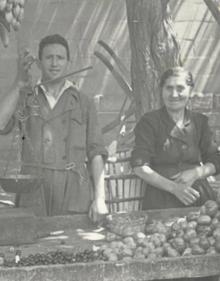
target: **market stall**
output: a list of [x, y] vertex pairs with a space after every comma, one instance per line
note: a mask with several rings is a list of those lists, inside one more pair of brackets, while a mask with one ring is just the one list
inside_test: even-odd
[[[220, 253], [215, 253], [173, 257], [163, 257], [150, 260], [148, 259], [134, 258], [129, 261], [122, 260], [114, 261], [109, 261], [97, 258], [92, 261], [88, 257], [89, 253], [94, 252], [102, 245], [106, 243], [107, 235], [107, 230], [103, 227], [98, 228], [89, 221], [86, 215], [78, 215], [74, 216], [52, 217], [39, 218], [35, 217], [31, 218], [36, 230], [32, 243], [17, 245], [7, 245], [1, 246], [0, 251], [6, 257], [15, 257], [17, 249], [22, 257], [29, 256], [36, 257], [37, 254], [58, 253], [65, 255], [68, 253], [81, 253], [76, 261], [76, 254], [73, 262], [56, 261], [64, 264], [36, 264], [31, 266], [11, 265], [2, 265], [0, 269], [0, 279], [5, 281], [14, 280], [22, 281], [29, 280], [105, 280], [147, 280], [188, 277], [211, 276], [220, 274]], [[157, 221], [185, 217], [190, 212], [198, 211], [193, 208], [188, 208], [184, 209], [177, 209], [134, 212], [131, 214], [114, 214], [112, 218], [121, 220], [129, 216], [133, 220], [137, 221], [144, 217], [153, 220]], [[22, 223], [24, 215], [17, 219], [17, 223]], [[87, 255], [87, 259], [83, 259], [82, 254]], [[17, 210], [17, 213], [22, 212]]]
[[[135, 280], [144, 281], [158, 279], [190, 277], [202, 277], [220, 275], [220, 199], [218, 205], [213, 200], [210, 205], [199, 209], [191, 208], [133, 212], [124, 214], [116, 213], [109, 217], [99, 226], [92, 224], [86, 215], [43, 217], [36, 217], [29, 209], [13, 208], [0, 208], [0, 280], [9, 281], [13, 280], [22, 281], [36, 280], [65, 281], [69, 280], [88, 281], [98, 280], [103, 281]], [[9, 46], [8, 35], [11, 28], [18, 29], [23, 16], [25, 1], [0, 1], [0, 34], [4, 47]], [[9, 158], [0, 182], [6, 192], [13, 192], [17, 194], [28, 191], [40, 183], [42, 178], [28, 174], [21, 175], [18, 166], [14, 174], [8, 174], [10, 157]], [[20, 138], [25, 135], [28, 141], [30, 136], [16, 132], [13, 141], [17, 149], [17, 161], [20, 165], [20, 153], [21, 145]], [[159, 222], [162, 227], [151, 232], [149, 230], [153, 224]], [[31, 106], [35, 109], [34, 113], [36, 117], [38, 113], [33, 99]], [[161, 229], [172, 230], [169, 234], [161, 231]], [[21, 121], [24, 116], [20, 115], [16, 118]], [[190, 220], [188, 214], [195, 215]]]

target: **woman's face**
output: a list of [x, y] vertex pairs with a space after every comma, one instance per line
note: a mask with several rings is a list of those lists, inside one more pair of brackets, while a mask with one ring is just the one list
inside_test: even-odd
[[164, 84], [162, 88], [162, 96], [164, 104], [168, 110], [169, 111], [180, 111], [184, 110], [189, 100], [191, 93], [191, 87], [186, 84], [186, 76], [184, 75], [180, 75], [178, 76], [172, 76], [167, 79]]

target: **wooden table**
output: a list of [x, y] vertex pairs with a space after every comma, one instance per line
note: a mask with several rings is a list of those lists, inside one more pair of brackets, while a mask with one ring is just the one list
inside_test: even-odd
[[[131, 262], [104, 262], [82, 263], [63, 265], [57, 265], [11, 268], [2, 267], [0, 270], [0, 281], [59, 281], [96, 281], [100, 280], [107, 281], [136, 281], [173, 278], [190, 277], [196, 277], [220, 275], [220, 255], [208, 255], [173, 258], [162, 258], [155, 261], [135, 260]], [[38, 239], [35, 244], [19, 246], [24, 254], [42, 252], [53, 249], [80, 249], [89, 248], [93, 245], [97, 245], [103, 242], [102, 240], [95, 241], [87, 240], [83, 240], [79, 233], [96, 233], [97, 227], [91, 224], [87, 217], [83, 215], [77, 215], [73, 216], [36, 218], [38, 238], [48, 235], [51, 231], [62, 230], [69, 236], [65, 244], [60, 243], [59, 240], [52, 240]], [[171, 210], [153, 211], [147, 212], [152, 218], [160, 218], [165, 219], [166, 217], [181, 216], [192, 209], [169, 209]], [[4, 252], [9, 250], [9, 246], [0, 247], [0, 251]], [[140, 212], [136, 215], [143, 215], [145, 212]]]

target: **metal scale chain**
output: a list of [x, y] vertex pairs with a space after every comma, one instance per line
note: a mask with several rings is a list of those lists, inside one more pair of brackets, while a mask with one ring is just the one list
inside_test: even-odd
[[[10, 162], [12, 161], [12, 154], [15, 150], [16, 157], [16, 161], [15, 159], [16, 166], [14, 169], [15, 174], [17, 178], [21, 171], [22, 159], [21, 157], [22, 151], [23, 138], [25, 137], [26, 142], [29, 147], [33, 159], [36, 159], [34, 149], [32, 145], [30, 137], [28, 135], [25, 125], [26, 120], [30, 117], [29, 116], [24, 114], [24, 108], [21, 109], [23, 110], [17, 110], [15, 114], [15, 127], [12, 139], [11, 147], [10, 148], [8, 157], [4, 171], [3, 175], [6, 176], [10, 166]], [[35, 110], [39, 107], [35, 101], [35, 94], [31, 105], [32, 106], [33, 105], [35, 115], [39, 115], [39, 110]], [[21, 124], [21, 128], [19, 128], [19, 124]]]
[[[20, 167], [19, 163], [21, 162], [21, 152], [20, 154], [21, 148], [20, 150], [21, 142], [20, 131], [18, 126], [16, 125], [13, 134], [12, 140], [8, 155], [7, 159], [6, 164], [3, 170], [3, 177], [5, 177], [8, 173], [9, 172], [13, 174], [15, 173], [16, 177], [20, 172]], [[14, 172], [11, 172], [12, 166], [10, 170], [10, 164], [13, 160], [12, 155], [14, 153], [14, 149], [16, 152], [16, 159], [15, 164], [16, 162], [16, 167], [14, 168]], [[17, 121], [15, 122], [18, 123]]]

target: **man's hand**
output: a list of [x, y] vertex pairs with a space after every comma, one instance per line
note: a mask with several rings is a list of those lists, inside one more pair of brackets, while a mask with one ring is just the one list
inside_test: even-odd
[[105, 200], [102, 198], [97, 198], [99, 199], [95, 199], [92, 203], [89, 211], [89, 215], [90, 219], [94, 222], [100, 222], [104, 218], [107, 213], [108, 215], [108, 210], [106, 204], [105, 205]]
[[17, 62], [17, 72], [16, 81], [21, 87], [30, 86], [31, 84], [31, 77], [30, 70], [32, 65], [36, 60], [36, 58], [29, 53], [31, 52], [27, 49], [24, 49], [19, 52]]

